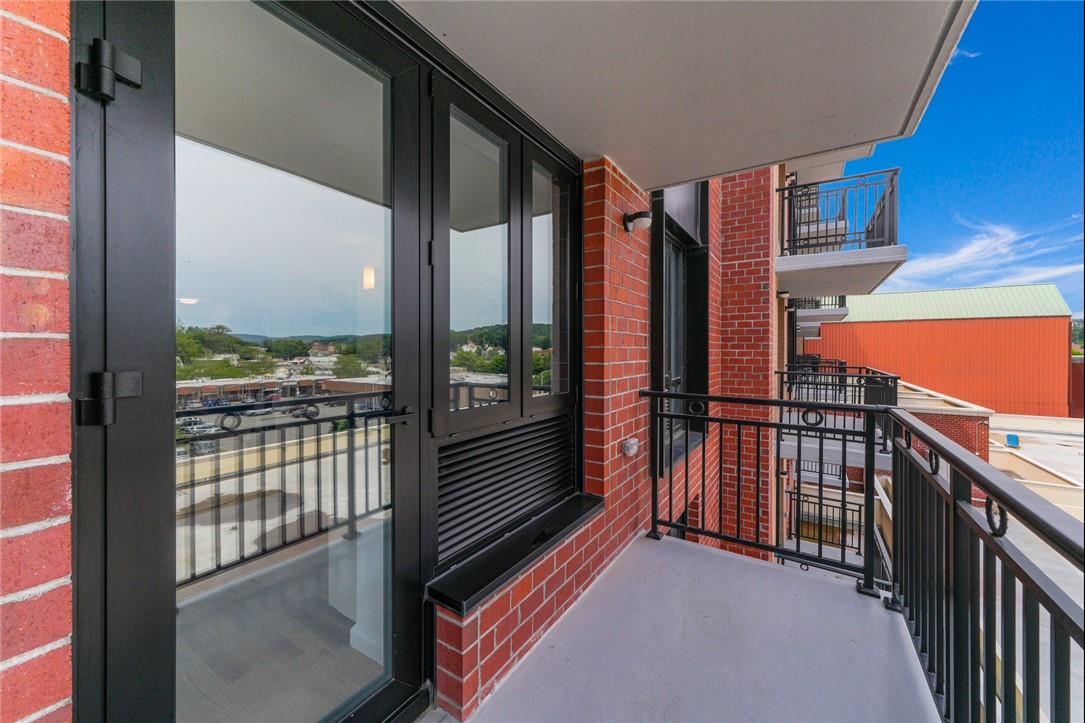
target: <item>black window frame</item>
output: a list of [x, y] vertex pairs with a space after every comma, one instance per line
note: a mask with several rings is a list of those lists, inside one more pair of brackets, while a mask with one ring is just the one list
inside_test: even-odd
[[[696, 228], [691, 229], [671, 217], [666, 211], [665, 190], [652, 193], [651, 263], [651, 388], [666, 391], [700, 394], [709, 393], [708, 265], [709, 211], [708, 182], [704, 181], [682, 187], [681, 192], [696, 205]], [[684, 351], [681, 387], [675, 390], [669, 374], [672, 326], [669, 322], [669, 304], [670, 298], [668, 253], [674, 251], [682, 263], [684, 317], [681, 329]], [[662, 458], [656, 461], [657, 470], [666, 470], [673, 464], [683, 461], [689, 452], [703, 444], [705, 423], [692, 420], [681, 426], [682, 447], [670, 447], [668, 434], [663, 433]], [[664, 400], [664, 411], [683, 412], [684, 402]]]
[[[454, 437], [568, 412], [578, 406], [581, 334], [578, 326], [580, 274], [582, 263], [580, 236], [580, 175], [443, 75], [435, 72], [432, 87], [433, 157], [433, 238], [431, 252], [433, 263], [433, 387], [431, 411], [434, 434], [439, 438]], [[450, 390], [448, 349], [450, 333], [449, 314], [450, 273], [449, 124], [453, 107], [507, 144], [509, 244], [508, 311], [508, 401], [468, 409], [450, 410], [448, 404]], [[565, 392], [532, 397], [532, 164], [545, 168], [555, 181], [569, 185], [569, 230], [565, 272], [567, 280], [565, 305], [569, 317], [568, 354], [569, 379]]]
[[[573, 322], [578, 316], [579, 271], [582, 266], [579, 242], [579, 177], [526, 137], [523, 144], [522, 182], [524, 205], [522, 239], [522, 275], [523, 313], [522, 320], [523, 338], [521, 380], [524, 415], [530, 418], [546, 413], [562, 412], [577, 407], [580, 367], [580, 325]], [[565, 315], [568, 331], [565, 341], [567, 377], [565, 391], [533, 397], [533, 348], [532, 341], [533, 319], [533, 228], [532, 219], [533, 167], [535, 163], [549, 171], [554, 182], [568, 186], [568, 226], [563, 273], [566, 281]]]
[[[523, 199], [521, 176], [523, 135], [458, 85], [436, 73], [432, 85], [433, 159], [434, 188], [433, 199], [433, 237], [431, 253], [433, 261], [433, 412], [435, 433], [440, 436], [465, 432], [482, 427], [509, 422], [522, 416], [522, 385], [518, 384], [523, 355], [522, 324], [523, 282], [521, 275], [523, 247], [522, 220]], [[449, 410], [450, 389], [448, 352], [450, 348], [451, 231], [450, 216], [450, 124], [453, 107], [507, 146], [506, 182], [508, 273], [506, 312], [508, 331], [506, 348], [508, 377], [507, 401], [467, 409]]]

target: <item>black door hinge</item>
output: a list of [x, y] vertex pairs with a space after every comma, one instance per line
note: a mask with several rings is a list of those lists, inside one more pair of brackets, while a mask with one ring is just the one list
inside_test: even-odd
[[88, 395], [76, 400], [76, 424], [82, 426], [105, 426], [114, 423], [116, 415], [115, 399], [126, 398], [140, 398], [142, 394], [142, 371], [110, 372], [90, 373], [87, 387]]
[[139, 89], [142, 83], [142, 66], [140, 61], [119, 50], [105, 39], [94, 38], [90, 47], [89, 62], [78, 62], [76, 68], [76, 87], [78, 91], [100, 101], [107, 102], [114, 100], [117, 81]]

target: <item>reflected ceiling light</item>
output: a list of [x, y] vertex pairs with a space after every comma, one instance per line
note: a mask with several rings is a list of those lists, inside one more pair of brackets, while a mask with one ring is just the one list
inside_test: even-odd
[[194, 305], [199, 303], [199, 298], [178, 297], [178, 302], [183, 305]]
[[363, 269], [363, 289], [367, 290], [371, 290], [375, 288], [375, 268], [371, 266], [365, 266]]
[[652, 211], [639, 211], [635, 212], [625, 213], [623, 217], [623, 222], [626, 232], [632, 232], [635, 230], [642, 230], [647, 228], [651, 225], [652, 219]]

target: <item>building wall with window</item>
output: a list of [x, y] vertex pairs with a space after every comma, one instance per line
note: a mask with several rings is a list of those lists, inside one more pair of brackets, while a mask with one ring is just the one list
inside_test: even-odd
[[0, 108], [4, 117], [0, 127], [0, 721], [25, 719], [60, 720], [69, 719], [72, 684], [72, 557], [69, 373], [69, 200], [70, 194], [69, 3], [2, 1], [0, 9]]

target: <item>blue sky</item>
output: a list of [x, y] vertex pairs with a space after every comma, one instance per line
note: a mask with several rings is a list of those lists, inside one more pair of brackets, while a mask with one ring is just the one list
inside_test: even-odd
[[901, 166], [901, 241], [909, 246], [910, 261], [883, 286], [882, 291], [1041, 282], [1056, 282], [1076, 317], [1083, 310], [1083, 84], [1083, 3], [980, 2], [914, 137], [880, 145], [872, 157], [847, 163], [848, 174]]

